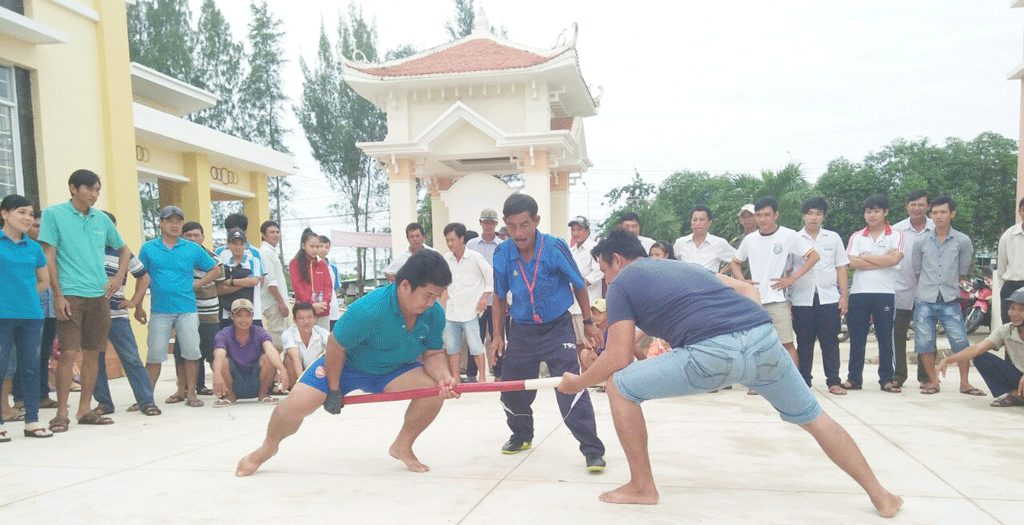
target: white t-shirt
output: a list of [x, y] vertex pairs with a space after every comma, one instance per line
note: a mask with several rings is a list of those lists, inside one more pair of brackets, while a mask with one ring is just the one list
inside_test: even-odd
[[710, 271], [717, 273], [723, 264], [731, 261], [736, 251], [725, 239], [708, 233], [700, 247], [696, 246], [692, 234], [677, 239], [673, 246], [674, 255], [678, 260], [693, 263], [704, 267]]
[[[407, 249], [394, 258], [390, 264], [384, 269], [385, 274], [392, 275], [397, 275], [398, 270], [400, 270], [412, 255], [412, 253], [407, 247]], [[438, 251], [427, 245], [423, 244], [423, 249], [427, 249], [433, 251]]]
[[757, 283], [762, 304], [767, 304], [787, 301], [786, 290], [771, 289], [775, 279], [782, 278], [787, 270], [790, 254], [804, 260], [814, 248], [810, 242], [805, 240], [793, 230], [780, 225], [771, 235], [764, 235], [757, 231], [746, 236], [733, 257], [739, 262], [749, 261], [752, 282]]
[[337, 291], [341, 286], [339, 278], [339, 274], [336, 266], [329, 262], [328, 263], [329, 270], [332, 276], [333, 286], [332, 292], [334, 295], [330, 303], [329, 312], [329, 320], [334, 321], [340, 318], [341, 314], [340, 307], [340, 301], [338, 298]]
[[640, 239], [641, 244], [644, 249], [645, 253], [649, 254], [652, 247], [656, 241], [654, 239], [644, 236], [638, 236], [639, 241]]
[[[849, 240], [847, 250], [848, 256], [858, 256], [863, 254], [884, 255], [895, 249], [905, 254], [903, 233], [893, 228], [887, 224], [883, 233], [873, 240], [867, 227], [852, 234]], [[879, 293], [894, 294], [897, 274], [897, 266], [870, 270], [855, 270], [850, 294], [865, 293]]]
[[[849, 265], [849, 260], [843, 241], [837, 233], [829, 230], [820, 229], [816, 239], [812, 239], [804, 228], [797, 234], [808, 243], [812, 243], [820, 258], [813, 268], [794, 282], [790, 290], [792, 306], [813, 306], [815, 291], [818, 295], [819, 304], [837, 304], [841, 298], [836, 267]], [[797, 262], [793, 265], [798, 268], [802, 263]]]
[[292, 348], [297, 348], [302, 360], [302, 366], [304, 369], [311, 364], [325, 351], [327, 343], [332, 334], [329, 331], [319, 326], [313, 325], [312, 332], [308, 345], [304, 344], [297, 325], [293, 325], [282, 333], [282, 345], [285, 351]]

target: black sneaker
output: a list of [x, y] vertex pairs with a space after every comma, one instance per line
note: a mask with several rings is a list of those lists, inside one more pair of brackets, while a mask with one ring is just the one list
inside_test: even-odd
[[587, 471], [591, 473], [596, 473], [601, 472], [605, 469], [606, 463], [602, 456], [597, 453], [589, 453], [585, 454]]
[[502, 454], [515, 454], [527, 450], [531, 448], [531, 443], [517, 439], [512, 437], [502, 446]]

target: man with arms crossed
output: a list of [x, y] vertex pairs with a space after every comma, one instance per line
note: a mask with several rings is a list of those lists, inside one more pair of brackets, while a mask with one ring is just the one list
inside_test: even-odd
[[[529, 195], [517, 193], [507, 197], [503, 207], [504, 218], [512, 242], [503, 243], [496, 251], [494, 259], [494, 336], [491, 348], [491, 354], [504, 355], [501, 380], [535, 379], [539, 376], [539, 362], [546, 362], [553, 377], [566, 372], [578, 373], [580, 365], [569, 311], [574, 296], [581, 305], [590, 303], [586, 287], [566, 243], [560, 239], [537, 231], [539, 219], [537, 202]], [[585, 391], [573, 407], [573, 396], [558, 393], [556, 398], [565, 423], [579, 443], [589, 472], [601, 472], [605, 466], [603, 444], [596, 434], [596, 423], [589, 393]], [[507, 414], [507, 423], [513, 434], [501, 449], [504, 454], [514, 454], [530, 448], [534, 433], [532, 406], [537, 391], [502, 392], [501, 400]], [[589, 315], [584, 321], [587, 340], [596, 344], [602, 336]], [[507, 348], [502, 332], [509, 290], [513, 298]]]
[[437, 416], [445, 399], [459, 397], [451, 388], [459, 382], [449, 372], [442, 346], [442, 334], [445, 322], [443, 309], [437, 301], [453, 278], [441, 255], [432, 250], [421, 250], [411, 256], [397, 272], [395, 283], [377, 289], [354, 302], [337, 322], [325, 354], [308, 367], [287, 398], [276, 407], [269, 422], [266, 438], [260, 447], [239, 461], [236, 476], [250, 476], [266, 461], [276, 454], [282, 440], [297, 431], [303, 420], [321, 406], [330, 413], [338, 414], [342, 408], [344, 394], [357, 389], [372, 393], [391, 392], [440, 386], [439, 397], [411, 400], [403, 426], [389, 450], [391, 456], [402, 461], [413, 472], [426, 472], [430, 468], [418, 460], [412, 449], [415, 440]]
[[848, 305], [847, 268], [849, 261], [842, 238], [835, 232], [821, 228], [827, 209], [827, 203], [822, 197], [808, 199], [801, 207], [805, 227], [797, 234], [813, 246], [821, 258], [811, 271], [793, 283], [791, 293], [794, 331], [796, 335], [799, 370], [806, 383], [811, 386], [815, 339], [819, 342], [828, 391], [837, 395], [845, 395], [846, 391], [840, 385], [839, 371], [840, 363], [838, 334], [841, 328], [841, 315], [845, 315]]
[[691, 211], [691, 234], [677, 239], [673, 246], [675, 257], [679, 260], [700, 265], [712, 272], [716, 273], [720, 271], [724, 265], [728, 266], [736, 251], [725, 239], [709, 233], [714, 218], [710, 207], [699, 205]]
[[[443, 256], [452, 274], [452, 284], [448, 287], [445, 314], [444, 340], [450, 371], [453, 377], [459, 378], [461, 373], [461, 359], [462, 336], [465, 334], [471, 360], [475, 361], [478, 376], [476, 381], [486, 382], [486, 366], [484, 345], [480, 337], [478, 317], [486, 308], [487, 299], [493, 291], [493, 270], [479, 253], [467, 249], [465, 244], [466, 228], [462, 223], [452, 223], [445, 226], [444, 233], [446, 243], [450, 251]], [[467, 382], [475, 379], [467, 373]]]
[[[71, 198], [68, 202], [51, 206], [43, 211], [39, 240], [46, 256], [56, 315], [60, 357], [56, 373], [57, 399], [57, 414], [49, 423], [49, 429], [55, 433], [67, 431], [70, 423], [68, 406], [75, 356], [82, 350], [81, 393], [76, 418], [79, 424], [110, 424], [114, 421], [93, 411], [90, 406], [98, 370], [98, 355], [106, 350], [111, 321], [109, 300], [124, 282], [129, 268], [131, 253], [109, 218], [94, 207], [101, 188], [99, 177], [91, 171], [82, 169], [74, 172], [68, 181]], [[108, 278], [105, 268], [107, 245], [118, 252], [118, 271]]]
[[[648, 259], [636, 238], [619, 229], [609, 232], [594, 250], [609, 284], [607, 296], [609, 335], [605, 350], [582, 376], [566, 372], [557, 390], [569, 395], [608, 379], [607, 390], [615, 427], [630, 467], [631, 480], [625, 485], [600, 495], [599, 500], [610, 503], [656, 504], [660, 498], [653, 479], [647, 445], [647, 430], [640, 402], [652, 399], [697, 394], [738, 382], [756, 390], [777, 409], [783, 420], [797, 424], [811, 434], [828, 456], [866, 490], [880, 517], [895, 516], [903, 500], [881, 487], [852, 437], [823, 411], [780, 343], [767, 314], [760, 306], [757, 288], [720, 274], [713, 274], [678, 261]], [[635, 328], [669, 342], [675, 348], [669, 352], [643, 361], [631, 362]]]
[[[939, 392], [939, 383], [935, 368], [936, 334], [936, 322], [942, 322], [953, 353], [958, 353], [970, 345], [966, 328], [958, 300], [960, 277], [969, 274], [974, 251], [972, 242], [966, 235], [951, 227], [951, 221], [956, 215], [956, 204], [949, 196], [943, 196], [933, 201], [930, 214], [936, 229], [919, 237], [912, 250], [912, 266], [918, 282], [914, 311], [915, 331], [915, 351], [929, 379], [921, 390], [921, 394], [933, 394]], [[960, 375], [960, 393], [975, 396], [985, 396], [984, 392], [968, 383], [970, 360], [959, 361]]]
[[850, 337], [850, 351], [848, 379], [840, 385], [846, 390], [859, 390], [863, 388], [863, 371], [867, 337], [871, 324], [874, 324], [879, 353], [879, 383], [882, 390], [891, 393], [901, 393], [901, 386], [893, 380], [893, 331], [896, 267], [904, 257], [904, 239], [901, 232], [890, 227], [886, 220], [890, 201], [883, 195], [877, 194], [867, 198], [863, 204], [863, 214], [867, 227], [852, 234], [848, 242], [847, 251], [851, 266], [855, 271], [851, 288], [847, 320]]

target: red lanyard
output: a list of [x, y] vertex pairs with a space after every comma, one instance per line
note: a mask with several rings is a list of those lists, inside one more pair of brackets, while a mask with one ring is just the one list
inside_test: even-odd
[[535, 259], [535, 268], [532, 281], [533, 282], [527, 281], [521, 255], [519, 258], [518, 262], [524, 282], [528, 290], [531, 304], [531, 308], [533, 311], [533, 320], [537, 323], [543, 323], [540, 317], [536, 312], [533, 292], [536, 284], [537, 274], [539, 268], [541, 255], [543, 248], [543, 235], [538, 232], [537, 234], [540, 240], [540, 242], [537, 255]]

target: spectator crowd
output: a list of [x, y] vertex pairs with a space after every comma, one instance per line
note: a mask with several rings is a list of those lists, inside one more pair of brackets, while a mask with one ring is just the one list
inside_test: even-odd
[[[305, 229], [297, 252], [286, 263], [280, 258], [281, 228], [274, 220], [259, 225], [262, 242], [258, 247], [248, 243], [249, 218], [235, 213], [223, 220], [227, 243], [213, 252], [206, 248], [207, 232], [174, 205], [159, 212], [159, 236], [132, 250], [118, 233], [115, 217], [94, 207], [102, 187], [97, 174], [79, 169], [69, 179], [70, 200], [38, 211], [25, 196], [8, 195], [0, 206], [0, 376], [4, 384], [0, 442], [11, 441], [6, 423], [23, 421], [25, 437], [46, 438], [78, 425], [110, 425], [116, 405], [107, 381], [106, 351], [115, 351], [135, 399], [126, 411], [161, 416], [155, 390], [167, 357], [174, 358], [175, 390], [163, 402], [222, 408], [246, 399], [273, 406], [301, 382], [310, 366], [323, 368], [327, 347], [350, 339], [356, 323], [342, 307], [339, 269], [328, 258], [332, 239]], [[760, 305], [807, 386], [812, 386], [816, 344], [828, 393], [841, 396], [875, 381], [882, 392], [901, 394], [909, 377], [907, 336], [912, 325], [920, 394], [939, 394], [941, 378], [952, 364], [959, 368], [958, 393], [985, 397], [986, 393], [969, 381], [972, 363], [994, 397], [992, 407], [1024, 406], [1024, 231], [1017, 222], [999, 239], [996, 272], [1001, 282], [1002, 322], [982, 342], [971, 345], [958, 299], [961, 280], [974, 269], [973, 241], [955, 227], [957, 202], [918, 190], [900, 199], [907, 217], [890, 224], [890, 198], [879, 193], [863, 201], [864, 226], [846, 239], [827, 229], [828, 204], [823, 198], [809, 198], [801, 207], [803, 227], [798, 231], [779, 224], [779, 202], [766, 196], [737, 210], [738, 235], [730, 241], [709, 233], [715, 217], [706, 205], [691, 211], [691, 233], [674, 240], [645, 238], [639, 214], [625, 212], [616, 226], [636, 236], [650, 258], [677, 259], [709, 273], [726, 274], [756, 287]], [[445, 352], [421, 357], [429, 377], [457, 383], [536, 378], [543, 366], [551, 376], [584, 371], [604, 349], [609, 311], [604, 299], [608, 284], [593, 251], [597, 243], [587, 216], [570, 220], [568, 240], [537, 230], [537, 205], [530, 196], [515, 194], [498, 210], [481, 209], [478, 229], [456, 222], [442, 228], [448, 251], [442, 256], [427, 243], [423, 226], [414, 222], [404, 229], [409, 246], [383, 270], [398, 301], [374, 295], [378, 310], [407, 310], [415, 297], [402, 295], [406, 264], [446, 265], [450, 276], [430, 276], [426, 283], [439, 286], [440, 318], [421, 320], [429, 350]], [[592, 473], [604, 468], [604, 445], [597, 436], [591, 399], [585, 390], [579, 399], [558, 392], [557, 403]], [[502, 392], [511, 437], [501, 450], [510, 455], [530, 448], [533, 437], [532, 392]], [[673, 351], [669, 343], [636, 330], [634, 358], [642, 361]], [[872, 330], [878, 346], [878, 377], [864, 378], [866, 344]], [[841, 370], [838, 342], [845, 320], [850, 342], [848, 369]], [[144, 362], [130, 319], [148, 326]], [[935, 357], [940, 324], [953, 353], [944, 359]], [[411, 454], [410, 448], [392, 452], [415, 470], [423, 466]], [[56, 410], [47, 423], [40, 422], [40, 409]], [[249, 474], [267, 457], [251, 457]], [[335, 389], [324, 386], [328, 405]], [[135, 288], [126, 292], [129, 273]], [[1005, 358], [991, 353], [1005, 347]], [[1024, 220], [1024, 199], [1017, 209]], [[81, 392], [73, 405], [71, 391]]]

